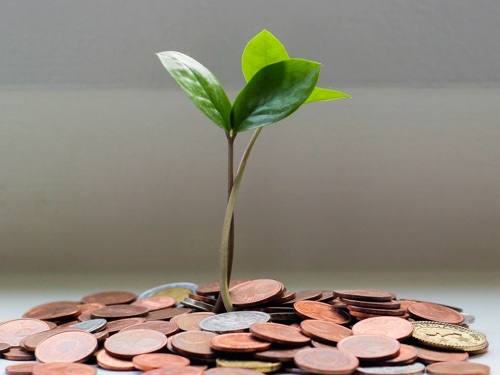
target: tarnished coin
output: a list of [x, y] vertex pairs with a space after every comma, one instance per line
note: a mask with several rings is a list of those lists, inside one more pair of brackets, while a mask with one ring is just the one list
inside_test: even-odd
[[212, 312], [194, 312], [196, 313], [187, 314], [174, 317], [169, 321], [176, 324], [180, 330], [184, 331], [199, 330], [201, 329], [199, 324], [202, 320], [216, 315]]
[[466, 361], [469, 357], [469, 353], [465, 352], [439, 351], [428, 348], [416, 347], [415, 345], [414, 349], [416, 350], [418, 359], [421, 363], [428, 364], [439, 362], [461, 362]]
[[341, 298], [345, 298], [354, 300], [375, 301], [390, 301], [395, 298], [395, 295], [391, 292], [379, 290], [361, 290], [334, 290], [335, 295]]
[[395, 339], [386, 336], [374, 335], [352, 335], [338, 342], [337, 347], [341, 351], [349, 353], [357, 357], [358, 359], [368, 361], [381, 360], [393, 357], [397, 355], [400, 349], [400, 343]]
[[28, 363], [21, 363], [7, 366], [5, 369], [5, 374], [8, 375], [31, 375], [33, 371], [34, 366], [38, 365], [40, 363], [36, 362], [32, 362]]
[[[238, 374], [243, 375], [258, 374], [274, 372], [282, 367], [280, 362], [273, 362], [253, 360], [242, 360], [228, 359], [218, 358], [216, 361], [217, 368], [223, 368], [232, 370], [232, 372], [215, 372], [221, 374]], [[245, 370], [248, 372], [242, 372], [238, 370]]]
[[187, 296], [191, 293], [196, 293], [198, 285], [193, 283], [187, 282], [178, 282], [176, 283], [172, 283], [166, 284], [152, 288], [146, 291], [139, 295], [138, 300], [140, 300], [151, 297], [156, 296], [166, 296], [173, 297], [178, 303]]
[[104, 369], [115, 371], [128, 371], [135, 370], [135, 367], [131, 360], [121, 359], [109, 355], [104, 348], [97, 352], [96, 357], [97, 364]]
[[426, 367], [427, 373], [431, 375], [486, 375], [490, 374], [490, 367], [482, 364], [467, 362], [440, 362], [438, 363], [431, 364]]
[[123, 329], [119, 332], [136, 329], [148, 329], [155, 330], [162, 333], [167, 336], [169, 336], [177, 332], [178, 328], [177, 324], [167, 321], [146, 321], [146, 322], [134, 324]]
[[245, 282], [232, 287], [229, 292], [234, 306], [240, 308], [247, 308], [265, 304], [277, 298], [281, 297], [285, 289], [283, 284], [278, 281], [270, 279], [258, 279]]
[[187, 307], [192, 308], [196, 310], [206, 312], [210, 312], [213, 310], [214, 306], [205, 302], [204, 302], [187, 297], [180, 301], [180, 305]]
[[312, 319], [303, 320], [303, 321], [299, 324], [303, 333], [312, 338], [319, 341], [334, 345], [338, 342], [344, 338], [352, 335], [352, 331], [350, 329], [338, 324], [327, 321], [317, 320]]
[[359, 360], [354, 356], [348, 353], [336, 349], [322, 348], [309, 348], [301, 351], [296, 354], [294, 360], [295, 364], [300, 368], [315, 374], [325, 374], [329, 375], [340, 374], [350, 374], [359, 366]]
[[326, 303], [314, 301], [306, 301], [299, 301], [294, 304], [294, 308], [297, 314], [298, 315], [305, 319], [314, 319], [318, 320], [329, 321], [338, 324], [345, 324], [349, 322], [350, 318], [348, 314], [340, 309]]
[[425, 366], [420, 363], [415, 363], [410, 365], [398, 366], [393, 366], [371, 367], [358, 367], [356, 371], [360, 374], [369, 375], [415, 375], [424, 374], [425, 370]]
[[267, 322], [268, 323], [255, 323], [250, 326], [250, 331], [252, 335], [260, 339], [274, 343], [292, 346], [304, 346], [310, 342], [310, 338], [302, 334], [302, 332], [287, 325]]
[[91, 333], [99, 331], [105, 328], [107, 324], [107, 320], [105, 319], [92, 319], [90, 320], [70, 325], [69, 328], [74, 328], [83, 330]]
[[[212, 282], [206, 283], [198, 286], [196, 289], [196, 293], [203, 296], [214, 295], [218, 295], [220, 292], [220, 282], [218, 281], [214, 281]], [[229, 289], [235, 286], [245, 282], [250, 281], [250, 279], [247, 279], [239, 278], [237, 279], [231, 279], [229, 285]]]
[[441, 305], [433, 303], [420, 302], [409, 305], [407, 309], [410, 314], [414, 317], [420, 320], [443, 322], [443, 323], [458, 324], [462, 323], [464, 319], [463, 315], [451, 308]]
[[106, 326], [106, 330], [111, 334], [119, 331], [128, 327], [137, 324], [146, 322], [145, 318], [139, 317], [137, 318], [127, 318], [123, 319], [115, 320], [108, 322]]
[[149, 309], [147, 311], [154, 311], [174, 307], [177, 302], [175, 298], [168, 296], [152, 296], [154, 297], [145, 298], [135, 301], [130, 305], [139, 306], [143, 306]]
[[66, 332], [61, 332], [47, 338], [38, 344], [35, 350], [35, 355], [38, 360], [43, 363], [56, 362], [79, 362], [85, 360], [93, 354], [98, 345], [97, 340], [92, 334], [84, 331], [70, 331]]
[[112, 305], [127, 304], [132, 302], [137, 299], [137, 295], [133, 293], [125, 291], [104, 291], [106, 292], [101, 292], [88, 295], [82, 298], [82, 303], [87, 304], [94, 303], [98, 303], [106, 305]]
[[266, 322], [270, 320], [270, 315], [266, 313], [258, 311], [237, 311], [235, 312], [221, 313], [205, 319], [199, 323], [201, 330], [221, 333], [240, 332], [249, 329], [251, 325], [255, 323]]
[[414, 339], [427, 346], [442, 348], [450, 350], [461, 350], [471, 352], [483, 349], [487, 344], [486, 336], [481, 333], [462, 326], [432, 321], [421, 321], [417, 322], [412, 322], [414, 329], [412, 335]]
[[36, 333], [44, 331], [51, 329], [48, 323], [38, 319], [24, 318], [7, 321], [0, 324], [0, 342], [8, 344], [11, 346], [19, 346], [20, 342], [23, 338]]
[[104, 347], [109, 354], [121, 358], [130, 358], [137, 355], [154, 352], [159, 350], [165, 346], [167, 342], [167, 337], [160, 332], [148, 329], [132, 329], [134, 330], [121, 331], [112, 336], [105, 341]]
[[143, 306], [124, 305], [120, 304], [115, 304], [100, 309], [94, 310], [90, 313], [93, 318], [100, 318], [108, 320], [121, 319], [133, 317], [143, 317], [147, 315], [149, 311], [147, 307]]
[[198, 331], [188, 331], [179, 333], [172, 337], [171, 343], [176, 352], [189, 357], [214, 358], [215, 354], [210, 345], [211, 340], [218, 334], [212, 332]]
[[95, 375], [97, 372], [95, 368], [89, 365], [78, 363], [66, 363], [62, 362], [60, 363], [43, 363], [39, 364], [33, 368], [33, 375]]
[[145, 371], [151, 370], [159, 368], [184, 367], [190, 365], [190, 360], [182, 356], [174, 354], [166, 353], [151, 353], [149, 354], [144, 354], [133, 357], [132, 361], [135, 367], [140, 370]]
[[395, 317], [375, 317], [373, 318], [369, 318], [355, 323], [352, 328], [352, 333], [355, 335], [363, 334], [374, 335], [382, 335], [394, 338], [398, 340], [402, 340], [411, 336], [413, 331], [413, 325], [406, 320]]
[[229, 333], [213, 337], [210, 343], [212, 349], [225, 352], [234, 353], [249, 353], [266, 350], [270, 348], [271, 344], [270, 342], [263, 341], [259, 339], [250, 333]]

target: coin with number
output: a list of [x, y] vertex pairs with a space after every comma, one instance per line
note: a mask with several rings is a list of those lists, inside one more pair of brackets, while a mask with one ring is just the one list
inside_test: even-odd
[[167, 342], [167, 337], [163, 333], [149, 329], [135, 329], [133, 330], [121, 331], [112, 336], [105, 341], [104, 346], [107, 352], [114, 356], [121, 358], [130, 358], [137, 355], [154, 352], [164, 347]]
[[295, 364], [300, 368], [306, 371], [309, 371], [314, 374], [325, 374], [329, 375], [342, 374], [350, 374], [359, 366], [359, 361], [355, 356], [337, 349], [321, 348], [309, 348], [301, 351], [296, 354], [294, 360]]
[[61, 332], [47, 338], [37, 345], [35, 352], [36, 359], [43, 363], [54, 362], [80, 362], [90, 357], [94, 352], [98, 345], [97, 340], [92, 334], [84, 331], [69, 331], [67, 332]]
[[185, 332], [179, 333], [172, 337], [171, 344], [174, 350], [180, 354], [190, 356], [205, 358], [212, 358], [216, 356], [210, 345], [211, 339], [218, 335], [212, 332], [196, 331], [187, 331]]
[[224, 352], [235, 353], [249, 353], [266, 350], [270, 348], [271, 343], [259, 339], [250, 333], [229, 333], [225, 334], [216, 336], [211, 340], [210, 344], [212, 349]]

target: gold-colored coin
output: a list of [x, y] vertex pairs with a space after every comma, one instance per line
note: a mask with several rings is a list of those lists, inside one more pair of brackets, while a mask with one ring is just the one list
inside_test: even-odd
[[412, 323], [414, 327], [412, 336], [423, 344], [434, 347], [442, 348], [450, 350], [460, 350], [470, 352], [481, 350], [486, 347], [487, 343], [486, 336], [481, 333], [459, 325], [430, 321], [418, 321]]
[[216, 362], [217, 367], [240, 368], [249, 369], [257, 371], [264, 373], [269, 373], [278, 370], [281, 366], [281, 362], [273, 362], [250, 360], [234, 360], [224, 359], [218, 358]]

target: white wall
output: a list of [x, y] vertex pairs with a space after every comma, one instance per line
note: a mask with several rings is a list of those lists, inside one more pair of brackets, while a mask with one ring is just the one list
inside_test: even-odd
[[[349, 92], [354, 99], [307, 105], [287, 120], [264, 129], [252, 155], [237, 207], [237, 268], [265, 266], [270, 268], [423, 267], [497, 267], [500, 263], [500, 157], [499, 104], [500, 7], [496, 1], [215, 1], [15, 1], [0, 1], [0, 130], [0, 267], [1, 271], [151, 269], [216, 266], [221, 223], [225, 205], [225, 138], [220, 129], [209, 123], [176, 87], [153, 53], [169, 49], [185, 51], [212, 69], [227, 87], [238, 88], [243, 84], [238, 62], [245, 42], [264, 27], [283, 40], [291, 54], [324, 62], [321, 85]], [[239, 155], [249, 135], [239, 135], [236, 148]]]

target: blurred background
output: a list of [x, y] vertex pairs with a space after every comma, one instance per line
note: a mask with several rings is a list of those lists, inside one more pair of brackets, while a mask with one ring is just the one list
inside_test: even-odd
[[[240, 68], [240, 56], [248, 40], [265, 28], [283, 42], [291, 56], [320, 61], [323, 65], [319, 85], [349, 93], [353, 99], [306, 105], [286, 120], [265, 128], [256, 144], [245, 175], [236, 208], [236, 241], [235, 274], [285, 272], [352, 272], [400, 270], [424, 271], [495, 270], [500, 264], [500, 3], [496, 0], [421, 0], [417, 2], [390, 0], [275, 0], [271, 1], [197, 0], [86, 0], [4, 0], [0, 2], [0, 266], [2, 275], [40, 273], [102, 274], [180, 271], [217, 273], [219, 244], [226, 199], [226, 137], [188, 99], [163, 68], [155, 53], [167, 50], [183, 51], [209, 68], [227, 89], [232, 100], [245, 83]], [[235, 141], [237, 161], [251, 134], [240, 134]]]

